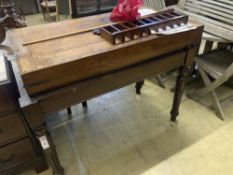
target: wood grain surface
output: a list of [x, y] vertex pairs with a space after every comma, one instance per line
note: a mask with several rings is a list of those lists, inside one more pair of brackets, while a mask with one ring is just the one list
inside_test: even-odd
[[177, 50], [189, 45], [194, 41], [199, 42], [198, 37], [202, 28], [198, 25], [194, 25], [194, 28], [187, 31], [165, 36], [158, 36], [154, 35], [144, 38], [118, 45], [113, 45], [105, 40], [100, 36], [92, 34], [92, 31], [75, 35], [55, 39], [25, 46], [22, 45], [24, 43], [45, 38], [52, 37], [85, 29], [110, 23], [109, 17], [110, 13], [105, 14], [60, 22], [25, 28], [15, 30], [10, 32], [10, 41], [16, 55], [20, 74], [24, 83], [25, 88], [30, 96], [79, 81], [84, 79], [102, 74], [107, 72], [116, 70], [151, 58], [157, 56]]

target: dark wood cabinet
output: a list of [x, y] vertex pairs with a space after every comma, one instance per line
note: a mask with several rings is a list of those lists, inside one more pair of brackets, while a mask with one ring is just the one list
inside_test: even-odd
[[0, 175], [11, 175], [26, 169], [27, 168], [33, 168], [36, 172], [40, 172], [47, 169], [47, 165], [42, 154], [41, 148], [37, 144], [36, 140], [27, 127], [27, 123], [25, 122], [23, 114], [19, 110], [17, 99], [17, 89], [14, 83], [14, 77], [11, 77], [11, 70], [10, 70], [6, 60], [3, 57], [0, 51], [0, 69], [1, 67], [0, 76]]
[[11, 102], [13, 101], [11, 97], [8, 95], [11, 94], [10, 91], [10, 83], [6, 83], [8, 84], [1, 84], [0, 87], [0, 115], [3, 115], [13, 111], [14, 109], [14, 104]]
[[24, 164], [36, 159], [37, 156], [36, 153], [35, 153], [31, 142], [30, 139], [26, 138], [27, 139], [24, 139], [6, 146], [5, 146], [0, 149], [0, 167], [1, 171], [0, 172], [3, 173], [15, 168], [16, 167], [22, 166]]
[[20, 115], [19, 117], [17, 113], [16, 113], [14, 112], [10, 114], [5, 116], [1, 116], [0, 119], [0, 145], [2, 145], [6, 144], [23, 137], [27, 136], [27, 134], [24, 126], [20, 119]]

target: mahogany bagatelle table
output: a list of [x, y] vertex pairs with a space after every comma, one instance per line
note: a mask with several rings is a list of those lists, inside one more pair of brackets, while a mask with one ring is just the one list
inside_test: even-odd
[[45, 118], [51, 113], [65, 108], [72, 105], [120, 88], [154, 75], [160, 72], [175, 69], [179, 69], [179, 73], [176, 84], [173, 104], [171, 112], [171, 120], [175, 121], [178, 115], [178, 111], [184, 87], [184, 77], [187, 72], [189, 67], [193, 62], [193, 58], [200, 43], [203, 29], [203, 26], [193, 23], [191, 28], [186, 30], [166, 35], [153, 35], [114, 45], [98, 35], [94, 35], [92, 30], [85, 30], [111, 23], [109, 19], [110, 13], [105, 14], [60, 22], [18, 29], [8, 32], [7, 41], [14, 51], [15, 59], [10, 59], [18, 85], [20, 95], [19, 102], [26, 120], [29, 126], [40, 142], [46, 157], [52, 167], [55, 174], [63, 174], [64, 170], [60, 164], [54, 145], [45, 125]]

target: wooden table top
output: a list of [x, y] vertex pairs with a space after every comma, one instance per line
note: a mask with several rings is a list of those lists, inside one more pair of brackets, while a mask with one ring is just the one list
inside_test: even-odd
[[[170, 36], [162, 36], [152, 35], [121, 44], [113, 45], [98, 35], [94, 35], [92, 31], [54, 39], [28, 45], [24, 45], [25, 43], [66, 34], [104, 25], [111, 23], [110, 19], [110, 13], [105, 13], [105, 14], [58, 22], [12, 30], [7, 33], [7, 41], [14, 51], [17, 61], [17, 66], [23, 81], [26, 88], [34, 87], [38, 85], [37, 89], [31, 90], [30, 95], [41, 91], [38, 89], [47, 89], [60, 86], [71, 83], [76, 80], [76, 81], [93, 76], [125, 66], [128, 66], [137, 62], [149, 59], [154, 56], [178, 49], [193, 42], [194, 38], [199, 35], [196, 29], [201, 27], [197, 24], [193, 24], [193, 28], [186, 32], [182, 32]], [[169, 46], [170, 40], [173, 40], [173, 47]], [[135, 48], [140, 54], [130, 53], [135, 52]], [[45, 81], [49, 85], [44, 86]], [[145, 47], [141, 46], [147, 43]]]
[[58, 36], [63, 34], [77, 31], [110, 23], [112, 22], [109, 19], [110, 13], [104, 14], [59, 22], [46, 24], [18, 29], [9, 32], [8, 34], [11, 39], [10, 43], [13, 49], [18, 60], [19, 70], [21, 75], [50, 67], [68, 62], [75, 60], [84, 58], [89, 55], [93, 55], [122, 47], [153, 38], [158, 37], [154, 35], [127, 43], [119, 45], [113, 45], [106, 41], [101, 37], [93, 34], [92, 32], [88, 32], [84, 33], [61, 38], [51, 40], [30, 45], [23, 46], [24, 43], [45, 38]]
[[13, 30], [8, 33], [9, 37], [13, 39], [10, 42], [13, 47], [13, 49], [18, 60], [19, 70], [21, 75], [38, 70], [53, 66], [58, 64], [62, 64], [73, 60], [80, 59], [85, 56], [91, 54], [97, 54], [98, 52], [102, 52], [113, 47], [112, 45], [100, 37], [95, 35], [91, 32], [71, 36], [52, 40], [31, 45], [23, 46], [23, 43], [41, 39], [51, 37], [58, 36], [62, 34], [73, 32], [109, 23], [109, 14], [105, 14], [101, 15], [82, 18], [73, 20], [69, 20], [60, 22], [41, 25]]

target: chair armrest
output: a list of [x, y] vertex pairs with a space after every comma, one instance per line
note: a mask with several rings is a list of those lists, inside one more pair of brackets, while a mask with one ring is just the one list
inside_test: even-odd
[[211, 34], [204, 32], [203, 31], [202, 39], [205, 40], [215, 42], [228, 43], [232, 43], [232, 41], [227, 40], [223, 38], [215, 36]]

